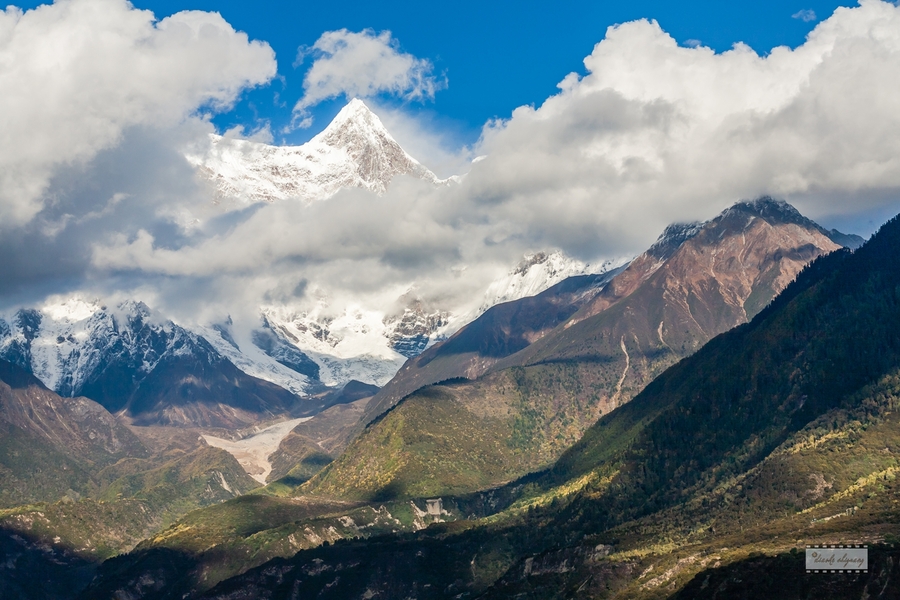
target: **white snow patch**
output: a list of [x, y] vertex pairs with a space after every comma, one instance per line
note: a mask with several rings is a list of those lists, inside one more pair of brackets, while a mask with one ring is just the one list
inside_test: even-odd
[[234, 491], [227, 482], [223, 474], [219, 471], [215, 471], [216, 474], [219, 480], [220, 484], [224, 489], [230, 493], [234, 494]]
[[275, 384], [297, 395], [303, 395], [309, 387], [310, 382], [308, 377], [281, 364], [250, 342], [242, 343], [238, 349], [225, 339], [219, 331], [211, 327], [196, 327], [192, 330], [205, 339], [222, 355], [243, 372], [249, 375]]
[[318, 364], [320, 368], [319, 378], [322, 383], [332, 386], [342, 385], [353, 379], [381, 386], [388, 382], [407, 359], [390, 347], [389, 339], [392, 329], [385, 323], [385, 311], [367, 309], [360, 306], [351, 306], [335, 317], [327, 316], [328, 304], [322, 301], [312, 311], [299, 311], [289, 306], [267, 307], [263, 309], [264, 316], [273, 330], [277, 331], [284, 340], [288, 340]]

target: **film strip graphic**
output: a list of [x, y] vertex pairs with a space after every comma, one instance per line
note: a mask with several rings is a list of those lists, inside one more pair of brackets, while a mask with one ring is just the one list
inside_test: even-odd
[[868, 573], [868, 545], [806, 545], [806, 573]]

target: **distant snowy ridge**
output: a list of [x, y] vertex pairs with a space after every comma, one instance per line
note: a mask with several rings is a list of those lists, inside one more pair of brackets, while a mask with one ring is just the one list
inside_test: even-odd
[[219, 198], [234, 198], [242, 203], [273, 202], [290, 198], [311, 202], [326, 199], [345, 188], [361, 188], [382, 195], [395, 176], [407, 175], [437, 184], [445, 183], [404, 151], [385, 128], [378, 117], [360, 100], [354, 99], [343, 108], [326, 129], [305, 144], [298, 146], [276, 146], [211, 134], [209, 147], [199, 151], [187, 152], [186, 158], [203, 176], [214, 184]]
[[310, 311], [288, 306], [271, 306], [263, 309], [263, 320], [281, 339], [294, 345], [321, 367], [320, 380], [327, 385], [342, 385], [352, 379], [381, 386], [391, 379], [407, 359], [417, 355], [436, 342], [446, 338], [496, 304], [535, 295], [573, 275], [603, 273], [627, 263], [628, 259], [611, 260], [593, 265], [572, 258], [557, 250], [527, 255], [516, 267], [489, 285], [477, 307], [455, 313], [448, 307], [426, 306], [418, 297], [408, 301], [401, 315], [375, 307], [351, 306], [337, 315], [332, 315], [325, 300]]
[[601, 274], [628, 263], [630, 259], [624, 258], [608, 260], [598, 264], [584, 263], [557, 250], [549, 253], [543, 252], [526, 255], [520, 263], [505, 276], [492, 282], [485, 292], [475, 317], [497, 304], [536, 295], [567, 278], [572, 276], [590, 274]]
[[[593, 266], [555, 251], [533, 253], [489, 285], [480, 298], [463, 307], [427, 303], [418, 295], [414, 281], [400, 296], [375, 305], [351, 305], [340, 311], [330, 304], [326, 293], [313, 305], [283, 305], [258, 307], [259, 322], [233, 324], [228, 317], [224, 322], [181, 326], [135, 300], [109, 307], [99, 300], [87, 300], [78, 295], [48, 301], [42, 306], [0, 316], [0, 356], [30, 370], [49, 387], [64, 395], [79, 393], [106, 361], [118, 361], [141, 377], [153, 370], [163, 357], [194, 351], [213, 361], [224, 358], [246, 374], [268, 381], [298, 395], [315, 394], [324, 386], [341, 386], [353, 379], [380, 386], [389, 381], [405, 361], [448, 336], [496, 304], [537, 294], [570, 276], [604, 272], [626, 261], [611, 261]], [[281, 147], [213, 135], [209, 144], [186, 157], [216, 188], [219, 200], [245, 205], [294, 199], [309, 202], [324, 200], [343, 188], [361, 188], [382, 195], [396, 175], [414, 176], [433, 184], [446, 184], [404, 151], [361, 100], [351, 100], [324, 130], [303, 146]]]
[[282, 363], [255, 344], [249, 343], [238, 345], [231, 336], [226, 328], [220, 325], [199, 327], [192, 329], [204, 338], [225, 358], [246, 374], [278, 385], [297, 395], [301, 396], [309, 392], [316, 382], [316, 378], [296, 370], [296, 368]]
[[[127, 370], [122, 374], [130, 380], [139, 381], [151, 373], [162, 360], [182, 356], [193, 356], [207, 363], [215, 363], [222, 356], [204, 336], [175, 324], [141, 302], [130, 300], [108, 307], [99, 300], [88, 300], [77, 296], [51, 301], [39, 308], [21, 309], [12, 314], [0, 315], [0, 357], [31, 372], [49, 388], [64, 396], [79, 395], [112, 365]], [[278, 384], [285, 388], [299, 391], [307, 385], [307, 378], [283, 376]], [[270, 381], [278, 378], [270, 375]]]
[[416, 297], [406, 300], [404, 310], [354, 305], [334, 316], [324, 301], [311, 310], [288, 306], [269, 306], [260, 308], [260, 322], [250, 324], [250, 339], [237, 341], [230, 322], [184, 328], [139, 301], [128, 301], [108, 307], [100, 299], [88, 300], [78, 295], [49, 301], [39, 308], [28, 308], [0, 316], [0, 357], [33, 372], [47, 386], [64, 396], [78, 395], [108, 363], [128, 364], [138, 378], [148, 375], [163, 358], [194, 353], [212, 362], [224, 357], [244, 373], [275, 384], [299, 396], [314, 393], [323, 386], [338, 387], [352, 380], [383, 386], [405, 362], [451, 334], [495, 304], [534, 295], [572, 275], [608, 271], [626, 261], [608, 261], [593, 267], [557, 251], [532, 254], [488, 287], [477, 309], [455, 314], [448, 308], [428, 306]]

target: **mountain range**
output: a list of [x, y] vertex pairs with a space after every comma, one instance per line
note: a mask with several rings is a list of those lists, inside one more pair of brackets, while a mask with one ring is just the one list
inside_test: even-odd
[[[900, 421], [894, 416], [899, 392], [900, 216], [868, 240], [823, 228], [781, 200], [764, 197], [735, 203], [708, 221], [672, 224], [639, 257], [588, 264], [556, 251], [534, 251], [487, 287], [466, 312], [425, 300], [412, 288], [389, 306], [352, 307], [335, 316], [324, 297], [314, 306], [258, 306], [258, 322], [181, 324], [136, 299], [111, 302], [75, 294], [0, 314], [0, 591], [15, 598], [447, 598], [892, 597], [900, 571], [900, 530], [896, 516]], [[384, 193], [395, 176], [417, 177], [433, 185], [449, 185], [406, 154], [362, 101], [352, 101], [322, 134], [297, 149], [217, 136], [187, 156], [225, 207], [261, 202], [324, 202], [346, 187]], [[802, 577], [804, 544], [870, 543], [871, 569], [854, 577]]]
[[695, 351], [711, 338], [752, 318], [780, 292], [810, 260], [839, 248], [834, 235], [805, 218], [785, 202], [766, 198], [738, 203], [708, 222], [668, 227], [653, 246], [626, 267], [605, 276], [572, 278], [536, 296], [496, 306], [449, 338], [409, 361], [366, 407], [366, 427], [344, 453], [303, 487], [301, 492], [367, 500], [467, 493], [498, 485], [549, 465], [601, 416], [626, 403], [667, 367]]
[[[660, 598], [896, 598], [900, 534], [896, 513], [900, 422], [897, 417], [900, 323], [896, 309], [900, 269], [900, 218], [895, 218], [857, 251], [838, 250], [817, 259], [749, 321], [716, 337], [657, 377], [629, 402], [603, 416], [547, 470], [474, 495], [444, 496], [431, 526], [415, 531], [371, 538], [361, 532], [307, 549], [274, 551], [278, 555], [242, 573], [233, 562], [244, 550], [313, 531], [317, 520], [356, 524], [360, 509], [328, 507], [317, 516], [271, 517], [300, 499], [272, 497], [256, 531], [202, 552], [189, 550], [189, 537], [215, 535], [198, 512], [155, 542], [104, 565], [83, 597], [166, 597], [170, 594], [222, 599], [299, 597]], [[804, 566], [805, 547], [840, 543], [868, 545], [869, 569], [858, 573], [806, 573]], [[197, 577], [213, 564], [228, 565], [234, 575], [212, 586]], [[370, 508], [398, 515], [400, 502], [375, 502]], [[212, 509], [220, 517], [236, 514], [234, 501]], [[406, 505], [425, 514], [423, 498], [411, 498]]]
[[[370, 413], [374, 418], [400, 398], [421, 386], [456, 377], [475, 378], [493, 370], [592, 356], [629, 356], [628, 347], [639, 356], [662, 352], [680, 356], [695, 349], [712, 336], [752, 317], [795, 277], [796, 273], [813, 258], [844, 245], [859, 247], [862, 239], [821, 228], [783, 201], [764, 198], [748, 202], [740, 202], [706, 223], [675, 224], [667, 228], [649, 250], [619, 270], [608, 271], [605, 275], [570, 279], [536, 296], [495, 306], [447, 340], [408, 362], [377, 396]], [[643, 368], [637, 364], [624, 374], [622, 387]], [[591, 318], [611, 310], [603, 320]]]
[[156, 424], [216, 427], [238, 427], [266, 418], [322, 408], [303, 404], [293, 393], [269, 382], [247, 375], [219, 353], [203, 338], [153, 314], [144, 303], [127, 301], [112, 309], [82, 302], [73, 302], [49, 307], [45, 312], [21, 308], [8, 321], [0, 319], [0, 357], [30, 372], [62, 396], [89, 396], [114, 413], [122, 412], [137, 424]]
[[[475, 313], [455, 314], [448, 308], [427, 304], [412, 292], [383, 307], [352, 307], [334, 316], [326, 299], [319, 299], [313, 308], [285, 305], [258, 307], [258, 321], [238, 327], [229, 317], [214, 323], [181, 325], [137, 299], [112, 302], [78, 293], [54, 298], [37, 307], [25, 307], [0, 315], [0, 357], [29, 371], [51, 389], [64, 396], [87, 395], [113, 412], [124, 411], [139, 424], [221, 427], [242, 427], [267, 418], [312, 415], [328, 406], [317, 400], [325, 390], [338, 390], [353, 381], [383, 386], [403, 363], [494, 304], [534, 294], [574, 274], [611, 269], [613, 262], [592, 266], [554, 251], [533, 253], [486, 289]], [[202, 175], [219, 185], [219, 196], [248, 204], [258, 202], [325, 201], [340, 189], [359, 187], [382, 194], [393, 178], [402, 175], [419, 177], [435, 185], [446, 185], [407, 154], [361, 100], [352, 100], [323, 132], [301, 147], [279, 147], [216, 136], [205, 153], [187, 155]], [[250, 328], [245, 340], [237, 334]]]

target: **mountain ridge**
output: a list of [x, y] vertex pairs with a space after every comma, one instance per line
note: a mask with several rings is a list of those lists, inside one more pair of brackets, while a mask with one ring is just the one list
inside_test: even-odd
[[[791, 207], [766, 199], [756, 203], [738, 203], [704, 224], [667, 228], [656, 244], [600, 285], [575, 289], [574, 295], [552, 293], [495, 307], [453, 337], [411, 360], [366, 408], [367, 425], [342, 455], [300, 488], [299, 492], [365, 500], [466, 493], [508, 481], [549, 465], [597, 419], [628, 402], [665, 369], [696, 350], [714, 336], [748, 320], [784, 288], [809, 261], [838, 248], [817, 225], [809, 225]], [[529, 343], [515, 332], [527, 329], [513, 319], [528, 315], [534, 317], [550, 326]]]
[[[610, 309], [630, 296], [655, 275], [677, 253], [687, 248], [696, 248], [686, 264], [679, 266], [674, 263], [666, 268], [678, 268], [679, 272], [671, 282], [662, 275], [650, 297], [635, 299], [635, 306], [624, 310], [640, 313], [653, 303], [660, 320], [631, 326], [614, 335], [615, 342], [606, 342], [605, 356], [628, 355], [620, 347], [631, 345], [633, 332], [638, 331], [642, 340], [633, 342], [647, 351], [673, 351], [664, 339], [665, 322], [687, 322], [691, 340], [671, 340], [676, 346], [686, 342], [696, 349], [695, 340], [713, 337], [705, 330], [720, 332], [747, 318], [746, 301], [753, 315], [775, 295], [774, 284], [780, 291], [801, 266], [819, 253], [839, 247], [829, 236], [833, 234], [805, 217], [784, 201], [763, 197], [756, 200], [737, 202], [710, 221], [669, 225], [650, 248], [598, 286], [587, 285], [581, 292], [571, 296], [561, 295], [554, 301], [568, 306], [555, 322], [549, 321], [543, 325], [544, 333], [532, 332], [529, 340], [521, 339], [518, 347], [494, 356], [475, 350], [479, 343], [469, 342], [470, 350], [461, 340], [479, 336], [510, 340], [511, 330], [509, 323], [489, 323], [498, 313], [522, 310], [527, 306], [549, 301], [554, 287], [531, 300], [523, 300], [495, 307], [461, 329], [452, 337], [407, 362], [387, 385], [378, 393], [367, 411], [369, 420], [410, 393], [423, 386], [458, 377], [472, 378], [511, 367], [533, 365], [553, 359], [552, 355], [540, 357], [551, 346], [572, 347], [573, 334], [584, 326], [568, 332], [571, 326]], [[795, 229], [778, 239], [756, 241], [758, 246], [769, 244], [781, 253], [777, 256], [756, 256], [757, 261], [768, 261], [768, 271], [759, 275], [773, 281], [732, 281], [719, 293], [715, 272], [689, 290], [681, 288], [679, 281], [688, 281], [691, 264], [715, 259], [697, 252], [696, 235], [715, 226], [704, 241], [714, 248], [719, 236], [741, 236], [740, 244], [747, 245], [747, 233], [742, 226], [753, 227], [755, 219], [772, 221]], [[692, 310], [702, 310], [702, 302], [693, 308], [687, 305], [688, 297], [699, 299], [705, 294], [713, 294], [713, 301], [732, 306], [727, 317], [706, 317], [712, 320], [702, 326], [692, 316]], [[667, 317], [663, 315], [667, 293], [683, 305], [678, 313]], [[739, 263], [750, 256], [741, 257], [734, 249], [728, 256], [736, 257], [726, 267], [731, 270], [760, 267]], [[791, 263], [784, 275], [773, 271], [784, 259]], [[845, 236], [853, 242], [862, 241], [856, 236]], [[790, 236], [805, 240], [795, 244]], [[572, 358], [571, 354], [554, 358]]]
[[30, 372], [63, 396], [88, 396], [112, 412], [125, 411], [136, 423], [231, 427], [254, 423], [260, 416], [313, 411], [320, 407], [313, 401], [304, 403], [292, 393], [271, 383], [246, 375], [218, 352], [203, 338], [163, 318], [140, 302], [126, 301], [112, 308], [80, 302], [66, 310], [62, 305], [52, 305], [42, 310], [20, 309], [8, 320], [0, 318], [0, 357]]

